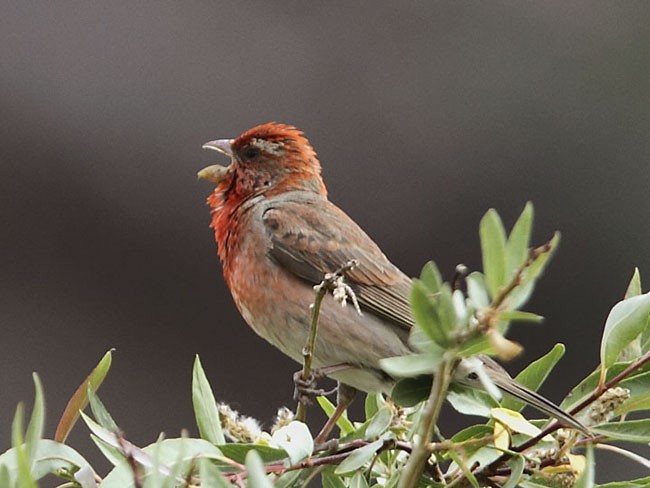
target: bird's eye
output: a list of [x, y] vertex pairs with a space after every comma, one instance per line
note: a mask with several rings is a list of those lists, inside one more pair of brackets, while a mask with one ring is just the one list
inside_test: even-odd
[[254, 146], [250, 146], [245, 149], [244, 154], [245, 158], [248, 159], [255, 159], [260, 153], [260, 149]]
[[472, 372], [468, 374], [467, 378], [470, 380], [477, 380], [478, 378], [478, 374], [476, 372]]

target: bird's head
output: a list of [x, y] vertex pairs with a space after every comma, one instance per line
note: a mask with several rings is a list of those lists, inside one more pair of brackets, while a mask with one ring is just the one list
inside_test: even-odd
[[203, 148], [214, 150], [228, 155], [231, 159], [230, 166], [211, 165], [197, 173], [200, 178], [217, 183], [217, 190], [225, 197], [231, 194], [239, 201], [264, 193], [270, 195], [292, 190], [304, 190], [327, 194], [320, 173], [320, 164], [312, 147], [301, 131], [289, 125], [272, 122], [257, 126], [243, 133], [234, 139], [219, 139], [204, 144]]

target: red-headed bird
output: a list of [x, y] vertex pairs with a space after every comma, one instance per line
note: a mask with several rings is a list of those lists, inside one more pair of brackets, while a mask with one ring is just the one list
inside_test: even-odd
[[[199, 172], [199, 177], [218, 184], [207, 200], [212, 210], [211, 226], [214, 230], [224, 276], [238, 310], [255, 332], [297, 362], [302, 362], [311, 321], [309, 306], [315, 298], [313, 286], [323, 281], [325, 273], [332, 273], [354, 259], [359, 264], [345, 274], [345, 281], [353, 290], [363, 314], [359, 314], [353, 306], [343, 307], [328, 293], [321, 306], [313, 363], [317, 369], [344, 364], [349, 366], [328, 375], [343, 384], [367, 392], [390, 392], [396, 380], [380, 368], [380, 359], [412, 353], [407, 339], [414, 322], [409, 303], [411, 279], [388, 260], [374, 241], [344, 212], [328, 200], [316, 153], [301, 131], [292, 126], [276, 123], [267, 123], [248, 130], [234, 139], [224, 139], [208, 142], [203, 147], [224, 153], [232, 159], [229, 166], [212, 165]], [[497, 363], [485, 356], [479, 356], [486, 371], [496, 386], [566, 424], [585, 431], [583, 426], [548, 400], [516, 383]], [[482, 388], [471, 361], [463, 360], [454, 374], [455, 382]], [[344, 409], [352, 398], [346, 398], [339, 406]]]

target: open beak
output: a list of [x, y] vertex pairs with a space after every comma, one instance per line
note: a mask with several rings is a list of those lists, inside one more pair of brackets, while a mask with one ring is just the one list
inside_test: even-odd
[[[207, 166], [197, 173], [198, 178], [218, 184], [225, 178], [231, 166], [224, 166], [217, 164], [215, 165]], [[219, 139], [221, 140], [216, 140], [205, 143], [202, 147], [203, 148], [217, 151], [227, 155], [232, 158], [233, 156], [232, 147], [233, 139]]]
[[233, 139], [220, 139], [218, 140], [210, 141], [206, 143], [201, 147], [204, 149], [208, 149], [217, 151], [227, 155], [231, 157], [233, 156], [232, 147]]

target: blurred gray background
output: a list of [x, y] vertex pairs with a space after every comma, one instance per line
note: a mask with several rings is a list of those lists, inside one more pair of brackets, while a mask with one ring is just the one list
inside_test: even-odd
[[[547, 317], [544, 325], [515, 327], [511, 335], [526, 346], [526, 357], [508, 367], [513, 373], [560, 341], [569, 351], [542, 392], [557, 401], [598, 362], [599, 339], [606, 314], [623, 293], [636, 265], [650, 281], [650, 166], [650, 7], [647, 2], [272, 2], [250, 1], [190, 2], [7, 2], [0, 5], [0, 328], [0, 452], [10, 446], [10, 423], [17, 401], [33, 402], [32, 370], [40, 373], [46, 392], [49, 438], [70, 395], [106, 350], [115, 346], [114, 365], [99, 394], [131, 440], [141, 445], [153, 442], [160, 431], [175, 437], [183, 427], [195, 434], [190, 392], [192, 361], [198, 352], [219, 399], [269, 424], [278, 406], [293, 405], [291, 375], [298, 367], [255, 336], [238, 315], [222, 279], [205, 202], [211, 185], [195, 180], [198, 169], [222, 159], [200, 147], [207, 140], [235, 136], [253, 125], [272, 120], [295, 124], [305, 131], [320, 156], [332, 200], [348, 212], [407, 274], [416, 275], [427, 260], [434, 259], [449, 278], [458, 262], [480, 267], [477, 225], [486, 209], [496, 207], [509, 227], [529, 199], [536, 204], [535, 241], [542, 243], [557, 228], [563, 232], [561, 247], [528, 308]], [[647, 474], [619, 457], [613, 463], [600, 465], [600, 480]], [[78, 425], [69, 442], [95, 460], [86, 426]]]

